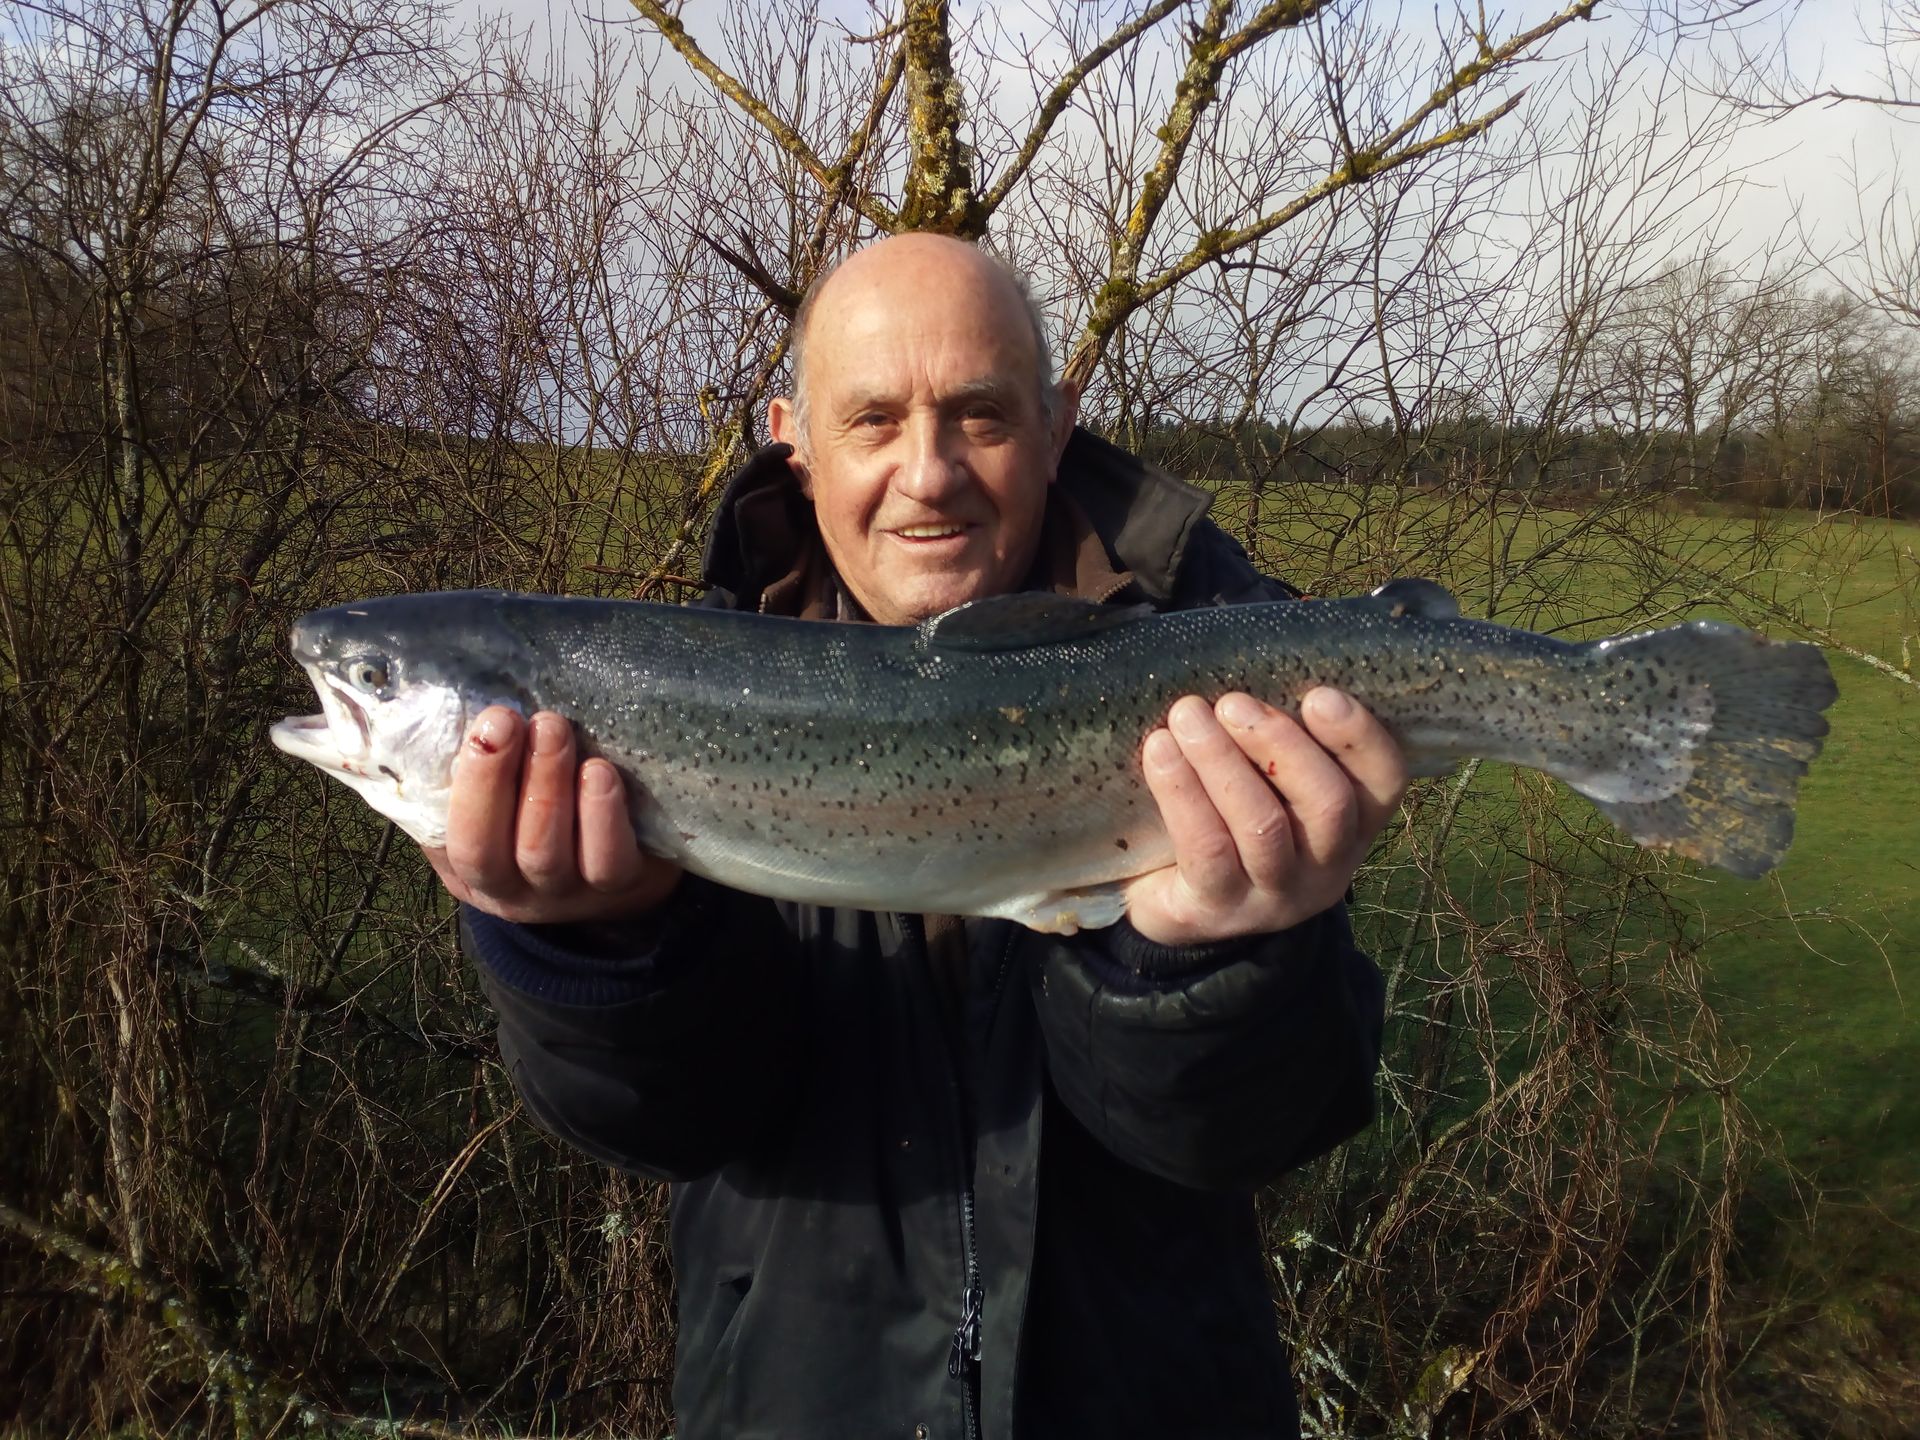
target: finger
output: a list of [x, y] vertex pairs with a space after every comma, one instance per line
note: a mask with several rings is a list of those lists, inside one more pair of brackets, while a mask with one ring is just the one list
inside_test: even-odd
[[1370, 841], [1385, 825], [1405, 795], [1410, 778], [1402, 747], [1371, 712], [1337, 689], [1321, 686], [1302, 699], [1302, 720], [1311, 735], [1351, 777], [1359, 798], [1358, 833]]
[[1187, 715], [1191, 729], [1183, 733], [1176, 723], [1175, 732], [1234, 841], [1247, 880], [1264, 890], [1278, 890], [1283, 884], [1296, 856], [1293, 823], [1281, 796], [1267, 778], [1265, 769], [1266, 733], [1278, 727], [1292, 727], [1288, 719], [1247, 695], [1236, 693], [1224, 697], [1211, 709], [1196, 699]]
[[[1158, 730], [1148, 737], [1143, 756], [1145, 778], [1156, 800], [1174, 850], [1176, 867], [1187, 892], [1204, 905], [1231, 903], [1245, 892], [1246, 880], [1232, 836], [1180, 743], [1169, 730]], [[1169, 721], [1178, 724], [1188, 719], [1177, 704]], [[1194, 702], [1205, 712], [1205, 702]]]
[[581, 884], [575, 833], [576, 752], [572, 724], [559, 714], [541, 711], [529, 723], [518, 809], [515, 850], [516, 865], [526, 884], [542, 896], [564, 895]]
[[1347, 861], [1359, 828], [1359, 801], [1352, 777], [1291, 717], [1250, 698], [1243, 708], [1229, 695], [1220, 703], [1243, 720], [1259, 719], [1228, 728], [1271, 789], [1276, 790], [1292, 823], [1290, 834], [1295, 857], [1315, 865]]
[[587, 885], [604, 892], [624, 891], [638, 882], [645, 862], [637, 844], [622, 777], [610, 763], [598, 759], [586, 762], [579, 771], [579, 870]]
[[514, 831], [520, 785], [522, 740], [525, 727], [519, 715], [504, 706], [486, 708], [472, 726], [454, 765], [447, 826], [447, 861], [453, 872], [473, 892], [509, 896], [521, 886], [514, 855]]
[[1291, 838], [1296, 859], [1317, 865], [1347, 863], [1358, 831], [1359, 802], [1352, 778], [1299, 723], [1279, 712], [1253, 702], [1266, 714], [1258, 724], [1235, 732], [1250, 759], [1277, 793], [1292, 821]]

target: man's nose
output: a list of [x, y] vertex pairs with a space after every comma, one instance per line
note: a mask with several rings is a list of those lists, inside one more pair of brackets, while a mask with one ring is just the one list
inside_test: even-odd
[[916, 415], [907, 426], [904, 437], [906, 447], [896, 479], [896, 488], [924, 504], [937, 505], [963, 488], [967, 482], [966, 467], [952, 436], [936, 417]]

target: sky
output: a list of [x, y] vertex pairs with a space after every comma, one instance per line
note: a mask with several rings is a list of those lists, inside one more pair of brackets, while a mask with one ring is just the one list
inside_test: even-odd
[[[1855, 103], [1827, 103], [1802, 107], [1768, 123], [1753, 123], [1737, 140], [1727, 162], [1743, 174], [1742, 191], [1731, 213], [1733, 232], [1756, 245], [1795, 237], [1819, 255], [1841, 256], [1860, 227], [1862, 205], [1871, 215], [1890, 197], [1910, 209], [1920, 168], [1920, 107], [1901, 112]], [[1913, 37], [1895, 51], [1894, 64], [1905, 66], [1910, 95], [1920, 97], [1920, 4], [1913, 0], [1760, 0], [1763, 6], [1791, 6], [1789, 24], [1762, 24], [1750, 31], [1747, 44], [1758, 50], [1777, 43], [1779, 55], [1808, 89], [1822, 85], [1868, 93], [1886, 93], [1889, 53], [1877, 41], [1889, 21]], [[634, 12], [620, 0], [453, 0], [452, 19], [463, 28], [494, 17], [530, 34], [535, 51], [552, 50], [564, 66], [574, 64], [582, 52], [583, 15], [630, 23]], [[1571, 38], [1586, 44], [1619, 27], [1628, 4], [1734, 8], [1750, 0], [1603, 0], [1599, 25], [1569, 31]], [[874, 14], [867, 0], [820, 0], [821, 9], [857, 30], [872, 27]], [[1354, 0], [1403, 15], [1408, 28], [1435, 25], [1435, 10], [1414, 0]], [[1539, 0], [1506, 6], [1508, 27], [1529, 23], [1557, 7]], [[1138, 8], [1132, 0], [1080, 0], [1116, 15]], [[698, 34], [709, 0], [692, 0], [683, 13]], [[0, 40], [10, 37], [14, 24], [0, 17]], [[1040, 54], [1042, 67], [1059, 61]], [[1024, 81], [1009, 88], [1024, 95]]]
[[[1729, 159], [1749, 177], [1733, 215], [1741, 231], [1756, 236], [1804, 235], [1815, 252], [1843, 255], [1860, 226], [1863, 209], [1869, 221], [1887, 199], [1911, 212], [1920, 182], [1920, 109], [1892, 110], [1859, 103], [1829, 101], [1805, 106], [1742, 132]], [[1809, 89], [1828, 88], [1882, 95], [1889, 90], [1888, 53], [1865, 37], [1880, 31], [1883, 14], [1898, 7], [1813, 0], [1786, 36], [1786, 57]], [[1894, 60], [1920, 70], [1920, 38], [1913, 39]]]
[[[1725, 159], [1742, 180], [1728, 214], [1725, 234], [1757, 252], [1777, 245], [1832, 261], [1834, 278], [1849, 271], [1849, 256], [1865, 210], [1869, 220], [1888, 199], [1911, 210], [1920, 169], [1920, 109], [1897, 112], [1857, 103], [1807, 105], [1744, 129]], [[1772, 47], [1804, 84], [1883, 94], [1888, 85], [1886, 52], [1875, 42], [1889, 13], [1906, 12], [1910, 28], [1920, 10], [1911, 0], [1884, 5], [1868, 0], [1802, 0], [1784, 22], [1749, 30], [1746, 43], [1755, 50]], [[496, 16], [532, 33], [536, 48], [551, 47], [565, 63], [578, 52], [582, 13], [623, 20], [632, 13], [620, 0], [458, 0], [463, 16]], [[822, 0], [822, 8], [857, 30], [872, 26], [872, 9], [858, 0]], [[1434, 24], [1434, 14], [1409, 0], [1383, 0], [1389, 7], [1399, 3], [1410, 23]], [[1529, 23], [1553, 6], [1531, 4], [1512, 9], [1507, 25]], [[1904, 47], [1914, 52], [1908, 68], [1920, 71], [1920, 37]], [[1618, 4], [1610, 22], [1603, 4], [1601, 32], [1621, 24]], [[684, 12], [698, 34], [701, 5], [697, 1]], [[1120, 14], [1138, 7], [1131, 4], [1107, 4], [1101, 7]], [[1697, 9], [1717, 0], [1672, 0]], [[1578, 27], [1571, 34], [1583, 40], [1590, 33]]]

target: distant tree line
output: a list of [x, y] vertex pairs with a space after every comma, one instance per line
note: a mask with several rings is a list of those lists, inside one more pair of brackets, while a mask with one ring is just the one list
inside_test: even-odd
[[1694, 265], [1667, 272], [1609, 328], [1596, 347], [1608, 371], [1594, 383], [1591, 412], [1550, 427], [1463, 404], [1412, 431], [1384, 417], [1286, 426], [1264, 420], [1170, 419], [1149, 423], [1133, 437], [1143, 454], [1232, 486], [1412, 484], [1423, 488], [1499, 491], [1576, 504], [1614, 493], [1698, 498], [1759, 507], [1792, 507], [1894, 518], [1920, 514], [1920, 332], [1851, 297], [1798, 284], [1741, 283]]

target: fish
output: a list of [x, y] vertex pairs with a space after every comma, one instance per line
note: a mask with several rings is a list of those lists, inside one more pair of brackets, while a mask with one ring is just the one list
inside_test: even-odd
[[1157, 612], [1032, 592], [980, 599], [910, 626], [838, 624], [668, 604], [476, 591], [391, 596], [313, 612], [294, 625], [291, 649], [319, 693], [322, 711], [273, 726], [273, 744], [344, 782], [424, 846], [444, 843], [453, 762], [470, 722], [489, 704], [567, 716], [585, 754], [607, 758], [623, 773], [640, 846], [714, 882], [778, 899], [863, 909], [1006, 917], [1053, 934], [1113, 924], [1124, 913], [1126, 882], [1174, 862], [1173, 850], [1142, 772], [1141, 747], [1179, 697], [1245, 691], [1290, 714], [1314, 686], [1335, 685], [1369, 708], [1401, 744], [1411, 775], [1440, 775], [1471, 756], [1539, 769], [1578, 791], [1632, 839], [1755, 879], [1777, 864], [1790, 844], [1799, 782], [1820, 750], [1836, 686], [1822, 650], [1708, 619], [1577, 643], [1466, 617], [1440, 584], [1406, 578], [1363, 596]]

